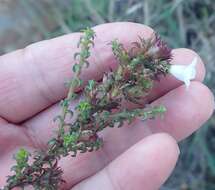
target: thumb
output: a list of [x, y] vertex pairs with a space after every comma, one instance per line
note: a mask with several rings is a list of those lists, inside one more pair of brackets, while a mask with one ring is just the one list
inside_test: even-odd
[[164, 133], [160, 133], [147, 137], [136, 144], [113, 161], [107, 166], [102, 170], [93, 176], [83, 181], [72, 189], [91, 190], [99, 189], [108, 190], [132, 190], [130, 189], [141, 190], [143, 189], [148, 190], [158, 190], [165, 181], [169, 176], [175, 166], [179, 153], [179, 149], [177, 144], [175, 140], [170, 136]]

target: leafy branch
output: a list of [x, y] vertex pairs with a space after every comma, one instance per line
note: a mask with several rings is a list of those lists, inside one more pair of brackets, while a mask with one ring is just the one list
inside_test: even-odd
[[[48, 142], [48, 149], [45, 151], [37, 151], [32, 155], [24, 149], [20, 149], [15, 157], [16, 165], [11, 168], [14, 174], [8, 177], [6, 186], [2, 190], [10, 190], [16, 187], [24, 188], [28, 186], [32, 186], [38, 190], [54, 190], [59, 189], [62, 183], [67, 183], [62, 179], [63, 170], [58, 166], [58, 162], [62, 157], [69, 156], [75, 156], [79, 153], [89, 152], [100, 149], [103, 144], [103, 140], [99, 137], [99, 133], [107, 127], [121, 127], [126, 122], [131, 123], [136, 119], [146, 120], [147, 119], [152, 119], [159, 115], [161, 115], [167, 110], [162, 106], [150, 107], [141, 102], [148, 96], [153, 87], [154, 81], [159, 79], [160, 75], [165, 75], [169, 72], [171, 56], [171, 51], [163, 41], [156, 35], [145, 41], [142, 37], [138, 42], [134, 42], [131, 49], [127, 50], [117, 40], [111, 41], [112, 51], [119, 64], [116, 70], [105, 73], [101, 81], [89, 80], [87, 85], [83, 88], [83, 80], [79, 77], [85, 67], [86, 69], [89, 65], [88, 59], [90, 56], [90, 49], [94, 44], [95, 33], [92, 29], [88, 28], [83, 31], [83, 33], [78, 45], [80, 51], [74, 55], [76, 62], [73, 66], [73, 78], [67, 84], [69, 89], [67, 97], [61, 101], [61, 114], [54, 119], [58, 122], [59, 128], [57, 136]], [[79, 97], [77, 90], [82, 88], [83, 98], [75, 107], [75, 114], [70, 105], [75, 99]], [[123, 106], [125, 102], [137, 104], [139, 108], [130, 109]]]

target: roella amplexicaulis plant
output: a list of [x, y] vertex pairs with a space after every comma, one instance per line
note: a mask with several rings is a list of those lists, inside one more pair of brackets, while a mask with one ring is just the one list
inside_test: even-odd
[[[110, 70], [105, 73], [100, 81], [90, 80], [84, 85], [80, 75], [91, 64], [88, 60], [91, 53], [90, 49], [94, 47], [94, 39], [96, 35], [92, 29], [88, 28], [81, 32], [84, 32], [77, 45], [80, 51], [75, 54], [74, 58], [76, 62], [71, 69], [73, 70], [73, 76], [70, 81], [66, 84], [68, 88], [68, 94], [66, 98], [61, 101], [61, 113], [55, 119], [59, 126], [57, 134], [55, 138], [49, 140], [47, 151], [39, 150], [33, 153], [30, 153], [22, 147], [14, 157], [16, 164], [11, 169], [12, 174], [7, 179], [7, 184], [1, 190], [11, 190], [17, 187], [23, 189], [30, 186], [37, 190], [55, 190], [60, 189], [61, 185], [66, 182], [63, 178], [63, 171], [58, 165], [59, 160], [63, 157], [70, 156], [74, 157], [80, 153], [95, 151], [103, 147], [103, 141], [99, 133], [106, 128], [122, 127], [125, 122], [130, 123], [137, 119], [144, 121], [148, 119], [152, 119], [165, 114], [166, 109], [163, 105], [152, 107], [143, 102], [149, 96], [154, 84], [159, 78], [170, 74], [174, 75], [177, 79], [182, 81], [189, 87], [190, 80], [194, 79], [196, 74], [195, 66], [196, 64], [196, 58], [189, 66], [181, 66], [177, 65], [171, 66], [170, 62], [172, 58], [171, 49], [161, 39], [158, 35], [154, 34], [151, 38], [146, 40], [140, 37], [139, 41], [131, 43], [131, 48], [127, 50], [117, 39], [113, 40], [109, 45], [111, 45], [113, 54], [118, 63], [118, 67], [114, 71]], [[125, 108], [125, 102], [136, 104], [138, 108]], [[80, 101], [73, 110], [70, 105], [73, 100]]]

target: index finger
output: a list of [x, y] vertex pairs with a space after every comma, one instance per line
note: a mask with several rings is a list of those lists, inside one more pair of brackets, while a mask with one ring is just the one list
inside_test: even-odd
[[[24, 49], [0, 57], [0, 116], [11, 122], [19, 123], [29, 118], [65, 97], [67, 90], [64, 84], [72, 75], [72, 64], [74, 64], [74, 53], [78, 52], [77, 45], [80, 37], [80, 33], [74, 33], [65, 36], [33, 44]], [[117, 38], [121, 42], [127, 47], [133, 42], [138, 40], [138, 36], [144, 37], [146, 39], [152, 35], [153, 31], [151, 28], [140, 24], [132, 23], [111, 23], [97, 26], [94, 29], [96, 33], [95, 46], [92, 50], [92, 55], [89, 60], [92, 64], [90, 66], [81, 76], [84, 81], [91, 79], [97, 79], [102, 76], [103, 72], [117, 65], [111, 50], [111, 47], [107, 44], [112, 40]], [[153, 96], [156, 97], [179, 84], [174, 79], [169, 78], [165, 85], [158, 84]], [[202, 80], [204, 73], [204, 67], [200, 59], [199, 60], [197, 76], [198, 80]], [[188, 64], [189, 60], [195, 55], [189, 52], [187, 56], [179, 59]], [[173, 62], [175, 63], [179, 60], [176, 56]]]

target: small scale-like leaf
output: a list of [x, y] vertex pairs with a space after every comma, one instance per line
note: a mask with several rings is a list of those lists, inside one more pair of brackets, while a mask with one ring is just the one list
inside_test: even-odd
[[79, 73], [81, 70], [81, 66], [78, 64], [74, 64], [73, 67], [73, 72], [75, 73]]

